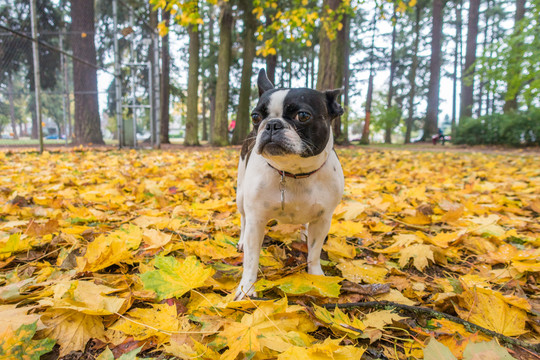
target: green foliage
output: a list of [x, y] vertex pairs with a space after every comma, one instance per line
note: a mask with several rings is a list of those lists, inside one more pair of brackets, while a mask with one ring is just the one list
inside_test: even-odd
[[536, 108], [526, 112], [513, 112], [506, 114], [498, 114], [488, 115], [478, 118], [467, 118], [461, 121], [457, 127], [454, 142], [458, 144], [476, 145], [480, 144], [487, 145], [499, 145], [522, 146], [540, 145], [540, 108]]

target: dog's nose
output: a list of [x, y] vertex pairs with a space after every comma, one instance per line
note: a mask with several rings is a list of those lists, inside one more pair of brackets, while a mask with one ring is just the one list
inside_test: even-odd
[[266, 130], [272, 132], [277, 131], [283, 128], [284, 127], [283, 122], [277, 119], [273, 119], [269, 121], [268, 122], [266, 125]]

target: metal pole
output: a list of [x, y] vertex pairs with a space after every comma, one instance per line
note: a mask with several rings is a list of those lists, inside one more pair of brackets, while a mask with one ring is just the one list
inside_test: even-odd
[[159, 53], [160, 55], [159, 46], [159, 34], [157, 33], [157, 29], [153, 29], [152, 36], [153, 40], [154, 60], [154, 86], [153, 93], [155, 100], [155, 121], [156, 119], [155, 128], [156, 137], [155, 140], [156, 148], [160, 149], [160, 142], [161, 138], [160, 134], [161, 130], [161, 113], [160, 108], [161, 104], [160, 89], [160, 62]]
[[123, 134], [123, 123], [122, 116], [123, 114], [122, 97], [121, 68], [120, 59], [119, 47], [118, 42], [118, 19], [117, 6], [118, 0], [113, 0], [112, 4], [113, 6], [113, 20], [114, 22], [113, 27], [114, 49], [114, 65], [115, 81], [116, 103], [116, 117], [117, 121], [118, 141], [118, 147], [120, 148], [124, 145]]
[[[65, 144], [67, 147], [68, 143], [68, 138], [67, 133], [68, 129], [67, 124], [67, 102], [66, 95], [67, 93], [66, 88], [66, 84], [67, 82], [65, 76], [63, 76], [63, 114], [64, 128]], [[65, 62], [65, 58], [63, 54], [62, 55], [61, 53], [60, 58], [61, 67], [63, 75], [65, 75], [64, 71]], [[59, 45], [62, 50], [63, 50], [63, 41], [64, 31], [62, 30], [59, 34]], [[61, 140], [61, 133], [59, 130], [59, 137]]]
[[34, 73], [36, 115], [37, 119], [39, 136], [39, 149], [40, 153], [43, 153], [43, 134], [42, 125], [41, 102], [41, 91], [40, 76], [39, 55], [37, 26], [36, 7], [36, 0], [31, 0], [30, 2], [31, 20], [32, 36], [36, 41], [32, 42], [33, 57]]
[[153, 91], [153, 69], [151, 61], [148, 61], [148, 68], [149, 88], [150, 112], [150, 135], [151, 146], [153, 149], [156, 142], [155, 141], [155, 115], [154, 111], [155, 103], [155, 99], [152, 93]]
[[[130, 67], [131, 72], [132, 98], [133, 130], [133, 147], [136, 148], [137, 146], [136, 129], [137, 121], [136, 104], [135, 73], [134, 75], [135, 67], [133, 66]], [[134, 34], [132, 34], [131, 51], [131, 60], [134, 64], [136, 62], [135, 55], [135, 41]], [[134, 16], [133, 11], [134, 10], [130, 9], [130, 25], [132, 29], [134, 25]]]

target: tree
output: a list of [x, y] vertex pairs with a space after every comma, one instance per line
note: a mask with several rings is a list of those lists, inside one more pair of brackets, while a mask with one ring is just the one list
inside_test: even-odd
[[223, 1], [220, 5], [221, 9], [220, 22], [220, 41], [218, 59], [218, 72], [216, 88], [216, 106], [215, 110], [216, 114], [214, 126], [211, 141], [212, 145], [223, 146], [228, 144], [228, 110], [229, 88], [229, 71], [231, 60], [232, 34], [233, 20], [231, 5], [229, 1]]
[[419, 63], [418, 58], [419, 43], [420, 33], [420, 23], [422, 7], [421, 3], [417, 3], [415, 7], [414, 35], [412, 55], [412, 62], [409, 75], [410, 90], [409, 93], [408, 116], [406, 122], [406, 131], [405, 136], [404, 143], [407, 144], [411, 142], [411, 134], [413, 122], [414, 112], [414, 101], [416, 93], [416, 83], [418, 64]]
[[443, 20], [443, 12], [446, 0], [433, 0], [432, 11], [432, 29], [431, 48], [430, 71], [430, 76], [428, 92], [427, 106], [427, 110], [422, 141], [429, 141], [432, 135], [437, 133], [438, 127], [439, 99], [440, 74], [441, 62], [441, 44]]
[[466, 51], [464, 70], [462, 73], [461, 89], [460, 108], [460, 119], [472, 116], [472, 109], [474, 101], [473, 96], [475, 71], [476, 53], [478, 28], [480, 0], [470, 0], [469, 5], [468, 25]]
[[372, 26], [371, 45], [370, 49], [369, 62], [369, 75], [367, 93], [366, 97], [365, 112], [365, 118], [360, 144], [369, 144], [370, 127], [371, 117], [371, 110], [373, 95], [374, 68], [375, 58], [375, 41], [376, 29], [377, 15], [375, 14], [373, 19]]
[[[393, 96], [394, 94], [394, 80], [396, 69], [396, 57], [395, 53], [396, 35], [396, 26], [397, 22], [396, 9], [397, 5], [394, 2], [393, 12], [392, 19], [391, 17], [392, 23], [391, 50], [390, 67], [389, 88], [387, 96], [387, 111], [391, 114]], [[392, 131], [395, 126], [392, 125], [395, 125], [388, 120], [385, 130], [385, 143], [389, 144], [392, 142], [391, 137]]]
[[233, 134], [232, 144], [241, 144], [249, 132], [250, 122], [250, 109], [251, 87], [251, 79], [253, 71], [253, 62], [255, 55], [256, 40], [254, 35], [257, 27], [257, 20], [253, 13], [253, 5], [251, 0], [240, 0], [239, 5], [243, 13], [242, 18], [244, 23], [243, 42], [243, 59], [241, 85], [237, 115], [236, 124]]
[[[342, 0], [323, 0], [323, 13], [329, 14], [330, 19], [322, 19], [324, 25], [319, 34], [319, 43], [320, 47], [319, 56], [319, 66], [316, 89], [323, 90], [341, 88], [343, 85], [343, 79], [345, 64], [345, 33], [346, 14], [342, 5]], [[332, 125], [333, 129], [334, 137], [336, 143], [344, 143], [348, 142], [346, 131], [342, 131], [341, 116], [334, 120]]]
[[452, 76], [453, 80], [452, 97], [452, 114], [451, 123], [452, 133], [452, 137], [455, 137], [457, 115], [456, 113], [457, 93], [458, 71], [461, 67], [461, 38], [462, 18], [461, 14], [462, 0], [457, 0], [455, 5], [456, 15], [456, 21], [455, 25], [456, 31], [455, 39], [454, 60], [453, 74]]
[[73, 75], [75, 99], [74, 140], [74, 144], [104, 144], [101, 131], [100, 124], [97, 90], [96, 51], [94, 40], [95, 31], [94, 24], [94, 0], [71, 0], [72, 33], [72, 47], [74, 57], [84, 60], [87, 63], [83, 63], [75, 59], [73, 63]]
[[[198, 136], [198, 95], [199, 73], [199, 52], [200, 48], [199, 41], [199, 28], [198, 23], [194, 25], [188, 25], [187, 28], [190, 41], [189, 42], [189, 60], [187, 102], [186, 127], [184, 145], [199, 145]], [[198, 6], [197, 1], [195, 1], [195, 6], [197, 9], [194, 11], [198, 11]]]
[[520, 77], [523, 58], [523, 54], [525, 51], [524, 42], [520, 40], [520, 35], [523, 31], [523, 25], [521, 22], [525, 14], [525, 6], [526, 0], [516, 0], [516, 8], [514, 20], [513, 38], [516, 40], [512, 42], [510, 50], [510, 58], [508, 62], [508, 66], [506, 79], [507, 87], [505, 97], [505, 102], [503, 110], [506, 113], [517, 110], [518, 104], [517, 99], [520, 89], [522, 86], [522, 82], [518, 80]]

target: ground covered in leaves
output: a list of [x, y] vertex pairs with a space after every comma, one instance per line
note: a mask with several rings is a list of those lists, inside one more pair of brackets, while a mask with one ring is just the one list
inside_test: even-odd
[[[231, 301], [241, 275], [242, 254], [236, 251], [240, 225], [235, 205], [237, 149], [193, 151], [60, 152], [42, 154], [0, 153], [0, 359], [133, 359], [138, 358], [233, 359], [536, 359], [540, 337], [540, 197], [540, 161], [534, 156], [339, 149], [347, 183], [342, 204], [337, 208], [323, 255], [326, 278], [305, 273], [306, 248], [297, 226], [269, 223], [256, 288], [261, 298]], [[350, 304], [339, 309], [333, 304]]]

